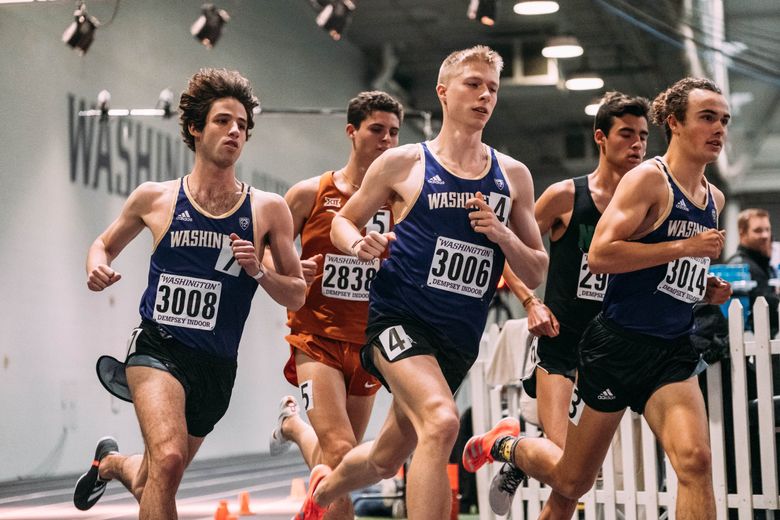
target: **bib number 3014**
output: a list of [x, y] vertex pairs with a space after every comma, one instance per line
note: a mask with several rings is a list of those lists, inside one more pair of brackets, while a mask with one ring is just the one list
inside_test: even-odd
[[706, 291], [706, 278], [711, 259], [707, 257], [683, 257], [668, 263], [666, 274], [657, 287], [659, 291], [669, 295], [681, 301], [688, 303], [695, 303], [702, 300]]

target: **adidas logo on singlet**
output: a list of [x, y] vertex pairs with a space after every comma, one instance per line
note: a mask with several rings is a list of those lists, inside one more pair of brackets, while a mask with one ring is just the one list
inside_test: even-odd
[[188, 222], [192, 222], [193, 220], [188, 211], [189, 210], [185, 210], [185, 211], [176, 216], [175, 220], [185, 221]]
[[434, 176], [430, 178], [429, 178], [427, 182], [431, 184], [442, 185], [446, 184], [445, 183], [438, 174]]
[[617, 397], [612, 393], [610, 389], [605, 389], [603, 392], [598, 395], [597, 399], [602, 400], [613, 400]]
[[680, 199], [676, 205], [675, 204], [675, 208], [688, 212], [689, 210], [687, 206], [684, 201], [684, 199]]

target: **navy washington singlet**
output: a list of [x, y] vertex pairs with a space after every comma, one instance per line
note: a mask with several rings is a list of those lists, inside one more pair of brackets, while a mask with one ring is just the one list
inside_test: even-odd
[[480, 191], [501, 222], [508, 223], [511, 202], [509, 187], [494, 150], [490, 149], [488, 167], [479, 179], [466, 179], [456, 176], [439, 163], [426, 144], [420, 143], [420, 153], [424, 163], [424, 177], [419, 195], [407, 215], [395, 225], [396, 240], [391, 242], [389, 259], [384, 261], [371, 288], [369, 303], [369, 322], [384, 316], [410, 317], [424, 323], [452, 342], [457, 349], [469, 355], [475, 355], [485, 326], [488, 310], [504, 265], [505, 257], [499, 246], [471, 228], [466, 201]]
[[142, 297], [140, 308], [141, 316], [162, 326], [175, 338], [192, 349], [235, 361], [244, 326], [258, 283], [245, 272], [234, 258], [231, 250], [229, 235], [234, 232], [243, 239], [255, 242], [250, 187], [242, 183], [242, 196], [235, 206], [225, 214], [216, 216], [207, 213], [191, 200], [187, 192], [185, 180], [179, 180], [178, 194], [170, 225], [151, 255], [147, 288]]
[[[693, 324], [693, 305], [703, 299], [706, 289], [706, 278], [710, 262], [709, 257], [684, 257], [662, 265], [631, 272], [610, 275], [603, 305], [603, 316], [627, 330], [666, 339], [678, 338], [689, 333]], [[671, 207], [667, 216], [647, 235], [636, 241], [643, 243], [658, 243], [684, 239], [717, 227], [717, 210], [708, 184], [706, 204], [701, 206], [692, 201], [677, 184], [662, 157], [654, 157], [656, 164], [666, 175], [672, 196]]]

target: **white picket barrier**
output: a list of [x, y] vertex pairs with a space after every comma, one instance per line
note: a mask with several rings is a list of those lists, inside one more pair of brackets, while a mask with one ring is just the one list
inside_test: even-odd
[[[729, 338], [730, 344], [733, 436], [728, 440], [724, 428], [724, 399], [720, 364], [716, 363], [707, 369], [707, 395], [717, 520], [729, 519], [729, 511], [736, 511], [739, 520], [752, 520], [760, 510], [766, 519], [780, 518], [780, 497], [778, 493], [777, 435], [772, 379], [772, 354], [780, 354], [780, 340], [770, 340], [768, 306], [761, 296], [754, 304], [754, 335], [744, 333], [742, 306], [737, 299], [732, 300], [729, 309]], [[596, 484], [581, 500], [580, 511], [572, 517], [590, 520], [647, 520], [674, 519], [677, 488], [676, 476], [645, 420], [627, 412], [621, 423], [618, 434], [621, 442], [613, 441]], [[486, 431], [501, 418], [501, 400], [506, 399], [509, 414], [517, 416], [519, 385], [510, 385], [498, 390], [485, 386], [485, 374], [488, 357], [476, 362], [469, 378], [475, 432]], [[537, 518], [551, 489], [530, 478], [528, 483], [519, 487], [507, 519], [520, 520]], [[490, 481], [498, 465], [494, 464], [480, 470], [477, 475], [480, 520], [494, 520], [498, 517], [489, 510], [487, 498]], [[757, 397], [752, 404], [748, 402], [747, 362], [755, 366]], [[729, 494], [726, 442], [732, 442], [734, 450], [732, 486], [736, 491]], [[750, 461], [760, 461], [761, 487], [755, 493]], [[493, 327], [486, 336], [487, 354], [493, 354], [497, 331]], [[524, 433], [529, 436], [539, 435], [536, 428], [529, 424]], [[750, 440], [751, 429], [758, 428], [758, 442]], [[759, 452], [751, 460], [751, 450]]]

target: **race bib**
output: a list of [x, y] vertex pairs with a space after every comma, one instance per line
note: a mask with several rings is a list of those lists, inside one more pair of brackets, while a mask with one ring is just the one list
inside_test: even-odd
[[706, 290], [706, 278], [711, 259], [707, 257], [683, 257], [668, 263], [666, 274], [657, 287], [658, 291], [665, 293], [681, 301], [692, 304], [701, 301], [704, 297]]
[[166, 274], [161, 274], [158, 283], [153, 319], [160, 324], [168, 324], [181, 327], [204, 330], [213, 330], [216, 324], [222, 283], [216, 281], [185, 276]]
[[367, 301], [371, 284], [380, 266], [380, 260], [376, 259], [369, 261], [364, 261], [352, 256], [333, 254], [327, 254], [324, 261], [322, 281], [321, 286], [323, 295], [337, 299], [357, 301]]
[[568, 414], [569, 420], [576, 426], [579, 422], [581, 417], [584, 410], [585, 404], [580, 394], [576, 384], [573, 385]]
[[589, 270], [588, 257], [587, 253], [583, 253], [581, 263], [578, 283], [576, 295], [578, 298], [599, 301], [603, 301], [607, 286], [608, 280], [608, 274], [594, 274]]
[[496, 215], [497, 219], [503, 224], [508, 225], [509, 213], [511, 206], [511, 201], [510, 197], [497, 192], [492, 192], [488, 194], [486, 201]]
[[427, 286], [480, 299], [486, 293], [492, 272], [493, 250], [489, 248], [466, 242], [439, 236], [437, 241], [427, 281]]
[[402, 326], [398, 325], [387, 329], [379, 334], [379, 341], [389, 361], [393, 361], [397, 356], [414, 347], [414, 342], [405, 331]]
[[381, 234], [390, 231], [390, 223], [391, 211], [382, 209], [378, 211], [366, 225], [366, 234], [371, 231], [376, 231]]

